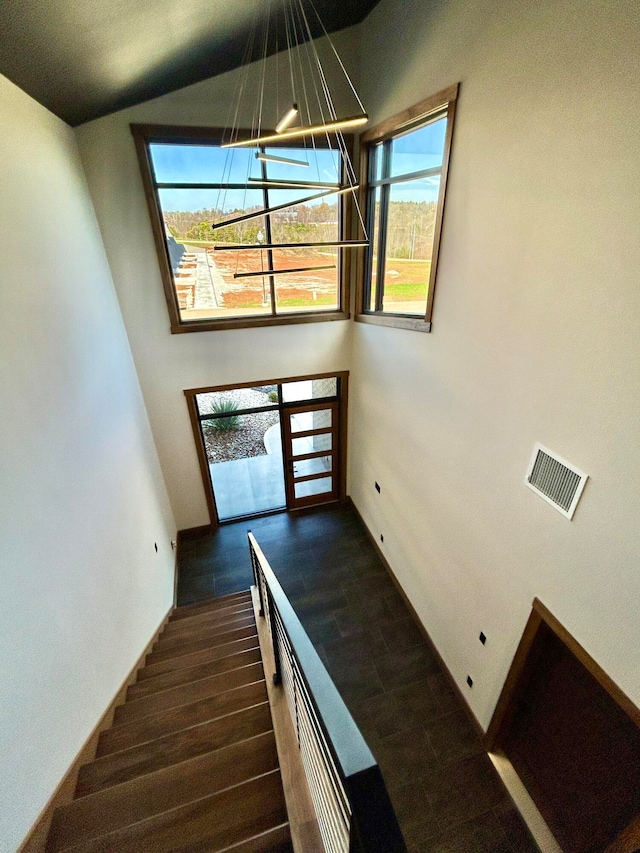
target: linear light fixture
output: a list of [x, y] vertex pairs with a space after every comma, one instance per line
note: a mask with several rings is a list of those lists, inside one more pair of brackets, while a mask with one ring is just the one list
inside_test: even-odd
[[360, 116], [310, 126], [297, 128], [280, 133], [243, 140], [237, 140], [233, 142], [222, 143], [220, 148], [232, 148], [258, 145], [279, 140], [331, 132], [351, 127], [355, 127], [367, 123], [368, 119], [368, 115], [364, 114]]
[[265, 179], [249, 177], [247, 183], [264, 187], [278, 188], [317, 189], [323, 190], [326, 189], [337, 188], [336, 182], [332, 183], [326, 182], [313, 182], [290, 180]]
[[271, 155], [260, 152], [257, 152], [255, 156], [257, 160], [264, 162], [270, 162], [291, 165], [309, 168], [309, 163], [289, 158], [281, 157], [275, 155]]
[[277, 270], [266, 270], [258, 272], [236, 273], [233, 275], [234, 279], [257, 277], [274, 276], [294, 273], [298, 273], [332, 269], [336, 269], [336, 264], [297, 268], [293, 268]]
[[276, 133], [281, 134], [292, 122], [298, 115], [298, 107], [296, 103], [294, 103], [290, 110], [286, 113], [278, 123], [275, 129]]
[[357, 190], [360, 186], [358, 185], [331, 190], [285, 203], [280, 205], [256, 211], [233, 218], [233, 219], [211, 224], [212, 231], [214, 230], [255, 218], [262, 217], [284, 209], [308, 202], [334, 195], [340, 195], [348, 192]]
[[365, 247], [369, 245], [369, 240], [346, 240], [344, 241], [333, 241], [277, 243], [265, 244], [266, 243], [246, 244], [232, 244], [228, 245], [220, 244], [213, 245], [213, 251], [238, 251], [243, 250], [272, 249], [307, 248], [325, 247], [348, 248]]

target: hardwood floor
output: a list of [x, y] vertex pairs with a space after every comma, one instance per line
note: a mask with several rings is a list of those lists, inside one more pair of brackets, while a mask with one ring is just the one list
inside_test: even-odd
[[479, 736], [385, 570], [356, 514], [348, 508], [325, 508], [309, 514], [295, 516], [284, 513], [222, 526], [214, 535], [182, 544], [179, 555], [178, 601], [197, 610], [199, 599], [243, 590], [253, 582], [246, 539], [247, 529], [253, 532], [380, 765], [411, 853], [537, 853], [537, 848], [488, 757]]

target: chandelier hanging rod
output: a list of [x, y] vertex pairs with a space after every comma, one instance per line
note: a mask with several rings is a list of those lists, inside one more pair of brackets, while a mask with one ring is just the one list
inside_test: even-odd
[[336, 269], [337, 264], [330, 264], [326, 265], [276, 270], [267, 270], [256, 272], [234, 273], [234, 279], [257, 277], [274, 276], [295, 273], [299, 273], [332, 269]]
[[368, 114], [320, 124], [297, 128], [277, 134], [271, 134], [243, 140], [238, 140], [221, 144], [221, 148], [234, 148], [258, 145], [290, 138], [313, 135], [324, 133], [329, 133], [341, 129], [363, 125], [368, 122]]
[[274, 250], [279, 249], [302, 248], [330, 247], [343, 248], [351, 248], [364, 247], [370, 245], [368, 240], [341, 240], [336, 241], [319, 241], [279, 243], [233, 244], [228, 245], [220, 244], [213, 245], [213, 251], [238, 251], [264, 249]]
[[340, 195], [348, 192], [357, 190], [360, 186], [356, 185], [344, 188], [340, 188], [317, 194], [300, 199], [292, 201], [276, 206], [256, 211], [233, 218], [233, 219], [211, 224], [212, 231], [214, 230], [252, 219], [265, 216], [272, 213], [301, 204], [334, 195]]

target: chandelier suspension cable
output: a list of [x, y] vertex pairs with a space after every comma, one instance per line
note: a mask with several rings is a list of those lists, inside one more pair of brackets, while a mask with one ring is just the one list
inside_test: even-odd
[[[303, 47], [298, 44], [298, 53], [301, 79], [304, 87], [308, 118], [308, 124], [312, 125], [311, 111], [308, 99], [303, 64], [303, 58], [302, 50], [304, 49], [309, 67], [310, 78], [313, 83], [322, 123], [325, 124], [325, 118], [315, 79], [308, 43], [303, 40]], [[319, 178], [320, 172], [316, 141], [315, 136], [311, 136], [311, 142], [315, 154], [316, 164], [316, 170]], [[294, 4], [296, 0], [290, 0], [292, 16], [295, 25], [295, 16], [299, 16], [297, 8]], [[329, 133], [325, 131], [325, 135], [329, 151], [333, 150]], [[342, 184], [342, 176], [336, 174], [337, 183]], [[298, 21], [301, 28], [301, 32], [303, 32], [301, 23]]]
[[[300, 13], [304, 22], [309, 42], [314, 55], [323, 92], [332, 119], [337, 119], [337, 115], [324, 70], [311, 31], [309, 23], [302, 0], [297, 0], [300, 8]], [[336, 131], [336, 137], [347, 175], [347, 181], [353, 187], [357, 186], [358, 181], [349, 156], [344, 136], [341, 131]], [[366, 236], [366, 228], [355, 190], [352, 194], [354, 203], [363, 232]], [[340, 65], [353, 91], [355, 90], [346, 70], [340, 60]], [[323, 30], [335, 54], [338, 55], [335, 47], [329, 38], [323, 25]], [[364, 110], [362, 103], [356, 92], [356, 97], [360, 106]], [[317, 9], [312, 5], [317, 17]]]
[[[318, 75], [330, 116], [333, 120], [337, 120], [337, 114], [326, 79], [319, 55], [312, 37], [311, 30], [301, 0], [297, 0], [299, 7], [299, 14], [305, 25], [308, 39], [305, 43], [309, 60], [310, 72], [313, 80], [319, 107], [325, 124], [324, 112], [314, 72], [314, 67], [309, 54], [309, 44], [310, 44], [318, 71]], [[338, 130], [335, 135], [341, 155], [341, 160], [344, 165], [348, 184], [353, 188], [357, 183], [357, 178], [353, 169], [343, 134]], [[354, 191], [352, 195], [363, 233], [366, 237], [366, 229], [356, 194]], [[331, 141], [328, 133], [326, 134], [328, 146], [332, 149]], [[338, 181], [342, 182], [341, 176]]]
[[314, 12], [317, 19], [329, 44], [352, 91], [363, 113], [366, 114], [366, 110], [351, 79], [333, 42], [319, 14], [315, 5], [314, 0], [308, 0], [309, 3]]

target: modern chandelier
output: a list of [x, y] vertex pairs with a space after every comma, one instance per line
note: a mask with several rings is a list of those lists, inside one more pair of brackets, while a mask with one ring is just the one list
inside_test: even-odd
[[[231, 106], [221, 146], [228, 151], [225, 169], [230, 175], [234, 151], [255, 147], [255, 155], [248, 160], [259, 168], [260, 176], [246, 174], [246, 189], [310, 190], [303, 197], [212, 223], [213, 230], [332, 197], [351, 196], [362, 234], [361, 239], [341, 239], [330, 241], [284, 242], [267, 242], [235, 244], [219, 243], [213, 249], [218, 251], [332, 247], [346, 250], [369, 245], [357, 194], [359, 186], [344, 134], [367, 124], [368, 116], [338, 52], [321, 19], [313, 0], [257, 0], [255, 16], [245, 51], [235, 98]], [[334, 181], [295, 179], [268, 179], [265, 165], [270, 163], [307, 169], [314, 164], [319, 177], [319, 152], [337, 152], [341, 170]], [[266, 275], [271, 276], [331, 268], [326, 264], [322, 266], [235, 274], [236, 278]], [[353, 101], [346, 116], [339, 114], [332, 92], [340, 87], [343, 101]], [[323, 37], [324, 61], [313, 35], [313, 28]], [[295, 145], [291, 158], [281, 151], [292, 141]]]

